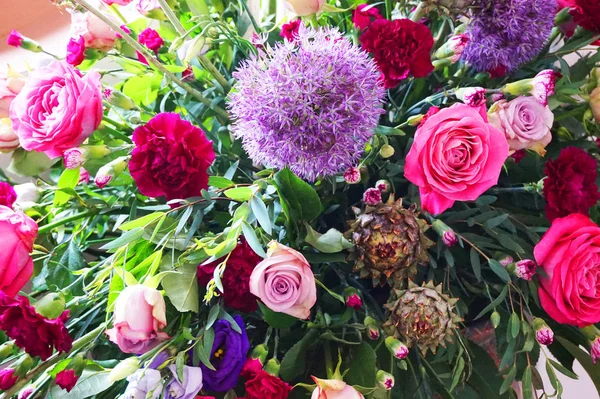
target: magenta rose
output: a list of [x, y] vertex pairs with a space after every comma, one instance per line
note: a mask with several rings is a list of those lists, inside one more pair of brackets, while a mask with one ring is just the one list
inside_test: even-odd
[[161, 331], [166, 325], [166, 305], [163, 297], [158, 290], [141, 285], [134, 285], [126, 288], [119, 294], [114, 306], [114, 328], [105, 331], [111, 341], [117, 344], [124, 353], [142, 354], [154, 348], [162, 341], [169, 338], [167, 334]]
[[509, 146], [502, 132], [488, 123], [485, 107], [477, 108], [458, 103], [449, 108], [443, 109], [431, 116], [419, 126], [412, 146], [406, 158], [405, 177], [419, 187], [422, 206], [424, 210], [433, 214], [439, 214], [451, 207], [455, 201], [468, 201], [477, 199], [481, 194], [497, 183], [503, 164], [508, 156]]
[[250, 277], [250, 292], [256, 296], [270, 309], [274, 311], [288, 314], [301, 319], [307, 319], [310, 315], [310, 311], [316, 302], [316, 283], [310, 265], [302, 254], [286, 246], [274, 241], [269, 246], [267, 257], [255, 267]]
[[15, 211], [5, 206], [0, 206], [0, 236], [2, 240], [0, 255], [0, 290], [10, 297], [14, 297], [23, 287], [28, 281], [32, 275], [33, 271], [33, 261], [30, 255], [33, 249], [34, 242], [37, 236], [38, 228], [37, 224], [29, 217], [20, 211]]
[[113, 48], [117, 37], [115, 32], [102, 20], [90, 12], [72, 12], [71, 17], [71, 25], [70, 36], [76, 40], [80, 37], [83, 37], [85, 46], [87, 48], [91, 48], [103, 51], [107, 51]]
[[10, 117], [13, 123], [13, 128], [20, 140], [21, 145], [25, 150], [43, 152], [51, 158], [60, 157], [63, 151], [69, 148], [78, 146], [95, 131], [101, 121], [103, 112], [101, 92], [100, 75], [96, 72], [89, 72], [84, 76], [65, 61], [55, 61], [46, 66], [35, 70], [31, 74], [22, 90], [13, 101], [10, 110]]
[[183, 199], [194, 196], [199, 196], [202, 189], [208, 188], [208, 175], [207, 170], [214, 160], [215, 154], [211, 143], [200, 129], [189, 122], [181, 119], [180, 115], [173, 113], [162, 113], [157, 115], [145, 124], [135, 130], [132, 137], [135, 145], [129, 165], [130, 172], [142, 194], [152, 197], [165, 196], [168, 200], [175, 199]]
[[549, 316], [560, 323], [581, 327], [600, 322], [600, 292], [597, 288], [597, 283], [600, 279], [600, 227], [593, 222], [586, 216], [579, 214], [572, 214], [563, 218], [558, 218], [553, 221], [550, 228], [534, 248], [534, 256], [539, 266], [546, 273], [540, 276], [540, 286], [538, 292], [542, 306]]
[[554, 115], [547, 105], [543, 106], [533, 97], [529, 97], [521, 96], [511, 101], [501, 100], [494, 104], [490, 110], [489, 117], [490, 123], [504, 133], [508, 142], [511, 151], [515, 151], [527, 149], [537, 152], [540, 156], [544, 156], [546, 152], [545, 148], [550, 142], [552, 138], [551, 130], [554, 120]]

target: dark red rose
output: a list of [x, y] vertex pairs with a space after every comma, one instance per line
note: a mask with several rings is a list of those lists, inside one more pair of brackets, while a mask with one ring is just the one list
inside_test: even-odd
[[255, 377], [259, 372], [263, 370], [263, 365], [259, 359], [248, 358], [246, 362], [243, 367], [240, 375], [245, 379], [249, 380]]
[[0, 204], [7, 207], [12, 208], [13, 205], [17, 198], [16, 192], [12, 186], [8, 183], [0, 181]]
[[545, 173], [547, 177], [544, 181], [543, 194], [546, 200], [546, 216], [549, 221], [575, 213], [589, 215], [589, 208], [595, 204], [600, 197], [596, 183], [597, 173], [597, 162], [594, 157], [577, 147], [568, 147], [563, 149], [557, 159], [546, 162]]
[[295, 36], [296, 36], [299, 30], [300, 24], [301, 26], [301, 22], [300, 18], [295, 20], [291, 21], [283, 25], [282, 24], [280, 35], [289, 42], [291, 42], [295, 40]]
[[[596, 0], [559, 0], [560, 7], [570, 7], [570, 13], [573, 18], [574, 23], [589, 31], [596, 33], [600, 33], [600, 1]], [[600, 45], [600, 39], [592, 44]]]
[[194, 196], [199, 196], [202, 189], [208, 188], [208, 177], [207, 170], [214, 160], [215, 154], [211, 143], [200, 129], [189, 122], [181, 119], [180, 115], [173, 113], [160, 113], [145, 124], [135, 129], [132, 139], [135, 145], [129, 165], [130, 172], [142, 194], [152, 197], [166, 196], [167, 200], [176, 199], [183, 199]]
[[428, 76], [434, 69], [430, 55], [434, 41], [432, 34], [426, 26], [407, 19], [388, 20], [384, 19], [377, 19], [371, 23], [359, 39], [364, 49], [372, 53], [381, 72], [385, 87], [390, 88], [396, 87], [401, 81], [411, 75], [417, 78]]
[[15, 374], [14, 376], [15, 370], [11, 368], [7, 368], [7, 369], [0, 370], [0, 390], [5, 390], [3, 391], [10, 389], [17, 382], [18, 378]]
[[34, 308], [30, 306], [28, 298], [23, 296], [19, 296], [14, 299], [0, 291], [0, 329], [4, 331], [9, 337], [15, 340], [16, 345], [22, 348], [31, 356], [39, 356], [44, 360], [51, 356], [54, 348], [58, 351], [63, 352], [69, 352], [72, 346], [72, 339], [67, 329], [64, 324], [68, 318], [68, 311], [63, 312], [61, 316], [55, 319], [49, 319], [37, 313]]
[[367, 4], [362, 4], [357, 6], [357, 7], [353, 14], [353, 22], [355, 26], [361, 30], [365, 29], [375, 20], [384, 18], [380, 14], [378, 9], [375, 6]]
[[[224, 290], [222, 296], [227, 307], [238, 310], [245, 313], [254, 312], [257, 308], [257, 297], [250, 293], [249, 288], [249, 280], [253, 270], [259, 262], [263, 260], [260, 256], [255, 253], [243, 238], [237, 246], [232, 252], [227, 262], [225, 270], [221, 279]], [[213, 262], [203, 266], [198, 265], [197, 272], [198, 281], [201, 286], [206, 286], [213, 276], [214, 270], [224, 259], [222, 258]]]
[[160, 48], [164, 45], [164, 41], [160, 36], [158, 32], [151, 28], [147, 28], [141, 32], [138, 37], [138, 40], [140, 44], [144, 45], [156, 53], [157, 53]]
[[66, 369], [68, 370], [63, 370], [56, 375], [55, 381], [57, 385], [68, 392], [70, 392], [76, 385], [79, 378], [75, 373], [74, 369]]
[[246, 381], [245, 386], [246, 395], [247, 399], [286, 399], [291, 391], [293, 390], [293, 387], [283, 381], [279, 378], [272, 375], [262, 370], [260, 370], [253, 378]]

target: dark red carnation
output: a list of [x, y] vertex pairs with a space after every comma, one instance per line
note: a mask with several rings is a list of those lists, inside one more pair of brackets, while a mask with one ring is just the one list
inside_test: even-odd
[[597, 160], [582, 149], [575, 147], [568, 147], [563, 149], [557, 159], [546, 162], [545, 173], [547, 177], [544, 181], [543, 194], [546, 200], [546, 216], [549, 221], [575, 213], [589, 215], [589, 210], [600, 198], [596, 184], [597, 172]]
[[371, 23], [360, 38], [363, 48], [372, 53], [381, 72], [385, 87], [390, 88], [396, 87], [401, 81], [411, 75], [417, 78], [428, 76], [434, 69], [430, 55], [434, 41], [432, 34], [426, 26], [407, 19], [388, 20], [384, 19], [377, 19]]
[[295, 36], [296, 36], [299, 30], [300, 24], [301, 26], [301, 22], [300, 18], [295, 20], [291, 21], [283, 25], [282, 24], [280, 35], [284, 38], [289, 42], [291, 42], [295, 40]]
[[61, 316], [55, 319], [49, 319], [37, 313], [34, 308], [30, 306], [28, 298], [23, 296], [19, 296], [14, 299], [0, 291], [0, 329], [4, 331], [10, 338], [15, 340], [16, 345], [24, 349], [25, 352], [34, 357], [39, 356], [44, 360], [51, 356], [54, 349], [63, 352], [69, 352], [72, 346], [72, 339], [67, 329], [64, 324], [68, 318], [68, 311], [63, 312]]
[[526, 155], [526, 150], [521, 149], [516, 151], [512, 154], [509, 156], [512, 157], [514, 160], [515, 164], [518, 164]]
[[12, 186], [8, 183], [0, 181], [0, 205], [2, 205], [11, 208], [15, 202], [17, 198], [16, 192]]
[[[257, 297], [250, 293], [249, 288], [249, 282], [251, 273], [262, 258], [254, 252], [244, 239], [242, 238], [237, 246], [231, 253], [221, 280], [224, 290], [222, 296], [227, 307], [248, 313], [253, 312], [257, 309]], [[213, 277], [214, 270], [224, 259], [222, 258], [213, 262], [203, 266], [198, 265], [197, 272], [198, 281], [201, 286], [206, 286]]]
[[255, 374], [253, 378], [246, 381], [245, 386], [246, 395], [247, 399], [286, 399], [291, 391], [294, 388], [279, 378], [267, 373], [263, 370], [261, 370]]
[[375, 20], [381, 19], [383, 18], [380, 14], [378, 9], [375, 6], [367, 4], [362, 4], [357, 6], [357, 7], [353, 14], [353, 22], [355, 26], [361, 30], [365, 29]]
[[263, 365], [259, 359], [248, 358], [246, 362], [243, 367], [240, 375], [245, 379], [249, 380], [255, 377], [259, 372], [263, 370]]
[[74, 388], [77, 383], [79, 377], [78, 377], [73, 369], [66, 369], [68, 370], [63, 370], [56, 375], [55, 381], [57, 385], [68, 392], [69, 392]]
[[151, 28], [147, 28], [141, 32], [138, 37], [138, 40], [140, 44], [144, 45], [156, 53], [157, 53], [160, 48], [164, 45], [164, 41], [160, 36], [158, 32]]
[[135, 145], [129, 165], [130, 172], [142, 194], [152, 197], [166, 196], [167, 200], [176, 199], [183, 199], [194, 196], [199, 196], [202, 189], [208, 188], [208, 177], [207, 170], [214, 160], [215, 154], [211, 143], [200, 129], [189, 122], [181, 119], [180, 115], [173, 113], [160, 113], [145, 124], [135, 129], [132, 139]]
[[7, 368], [7, 369], [0, 370], [0, 390], [5, 390], [3, 391], [10, 389], [17, 382], [18, 378], [15, 374], [14, 376], [15, 370], [11, 368]]
[[[596, 33], [600, 33], [600, 1], [596, 0], [559, 0], [559, 4], [563, 7], [569, 7], [571, 16], [573, 17], [573, 21], [578, 25], [589, 31]], [[600, 45], [600, 39], [593, 44]]]

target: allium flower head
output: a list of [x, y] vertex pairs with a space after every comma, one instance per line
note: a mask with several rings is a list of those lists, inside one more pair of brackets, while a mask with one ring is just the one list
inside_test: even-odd
[[470, 40], [463, 54], [463, 59], [471, 64], [479, 71], [488, 71], [500, 68], [510, 72], [534, 58], [542, 49], [550, 36], [554, 23], [557, 6], [556, 0], [479, 0], [467, 30]]
[[241, 65], [235, 73], [237, 91], [230, 96], [230, 110], [236, 122], [233, 127], [233, 134], [242, 140], [245, 149], [252, 160], [270, 167], [281, 168], [288, 167], [300, 177], [313, 181], [318, 177], [337, 174], [356, 164], [363, 152], [366, 143], [372, 135], [382, 111], [382, 102], [385, 91], [378, 81], [380, 73], [366, 52], [354, 45], [336, 29], [321, 28], [317, 30], [301, 26], [294, 42], [280, 43], [273, 48], [269, 47]]

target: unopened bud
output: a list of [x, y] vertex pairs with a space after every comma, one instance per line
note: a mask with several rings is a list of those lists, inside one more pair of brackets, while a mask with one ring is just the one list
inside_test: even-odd
[[468, 35], [464, 34], [457, 34], [453, 36], [436, 51], [435, 56], [438, 60], [447, 59], [452, 63], [455, 63], [459, 61], [469, 41]]
[[34, 391], [35, 389], [33, 385], [30, 385], [19, 392], [17, 399], [29, 399]]
[[49, 319], [54, 319], [60, 316], [64, 312], [66, 303], [64, 297], [62, 293], [49, 293], [36, 302], [34, 306], [37, 313]]
[[388, 180], [382, 179], [380, 180], [379, 180], [375, 183], [375, 187], [383, 194], [387, 194], [390, 193], [391, 189], [391, 185]]
[[110, 154], [112, 149], [105, 145], [94, 145], [92, 146], [88, 146], [76, 147], [68, 149], [63, 152], [63, 156], [64, 164], [67, 169], [75, 169], [81, 167], [86, 162], [91, 159], [100, 159]]
[[491, 314], [490, 319], [490, 320], [494, 329], [498, 328], [499, 325], [501, 320], [501, 316], [500, 316], [499, 312], [495, 311]]
[[502, 266], [506, 267], [515, 261], [514, 260], [511, 256], [508, 256], [508, 255], [503, 258], [499, 260], [499, 262]]
[[535, 318], [533, 321], [532, 326], [536, 333], [536, 339], [539, 344], [544, 345], [549, 345], [553, 343], [554, 339], [554, 334], [552, 330], [548, 327], [545, 321], [539, 318]]
[[103, 166], [99, 169], [97, 173], [95, 178], [95, 182], [98, 187], [103, 188], [121, 174], [128, 166], [129, 156], [124, 156], [118, 158]]
[[126, 378], [134, 373], [139, 369], [139, 362], [138, 357], [131, 357], [122, 361], [114, 368], [110, 372], [108, 378], [109, 382], [115, 382]]
[[410, 126], [418, 126], [421, 122], [423, 119], [425, 115], [423, 114], [417, 114], [419, 115], [414, 115], [408, 118], [407, 120], [407, 124]]
[[514, 269], [514, 273], [517, 277], [527, 281], [531, 280], [536, 271], [536, 265], [533, 260], [525, 259], [526, 260], [521, 260], [516, 263]]
[[380, 336], [380, 332], [378, 324], [376, 320], [369, 316], [367, 316], [364, 320], [364, 324], [367, 328], [367, 334], [370, 339], [374, 340], [378, 340]]
[[16, 47], [20, 47], [33, 52], [42, 52], [43, 50], [40, 44], [36, 42], [29, 38], [25, 37], [15, 30], [12, 30], [7, 39], [7, 44]]
[[593, 363], [596, 364], [597, 359], [600, 358], [600, 337], [596, 337], [593, 341], [591, 345], [590, 353], [592, 358]]
[[126, 110], [130, 110], [139, 109], [135, 103], [132, 99], [128, 97], [120, 91], [112, 88], [106, 88], [104, 91], [104, 96], [108, 103], [119, 108]]
[[361, 180], [361, 174], [359, 169], [355, 167], [349, 167], [344, 173], [344, 180], [349, 184], [356, 184], [360, 182]]
[[389, 158], [393, 156], [395, 152], [395, 150], [392, 146], [388, 144], [384, 144], [380, 149], [379, 153], [382, 158], [385, 159]]
[[560, 75], [550, 69], [544, 70], [539, 73], [532, 79], [527, 79], [521, 80], [507, 84], [502, 88], [502, 92], [517, 96], [520, 95], [530, 94], [534, 96], [539, 103], [545, 106], [548, 102], [547, 98], [554, 94], [555, 90], [556, 78]]
[[409, 353], [409, 349], [404, 343], [393, 337], [387, 337], [385, 341], [385, 345], [395, 358], [402, 360], [407, 358]]
[[378, 384], [386, 390], [391, 390], [393, 387], [395, 383], [394, 377], [389, 373], [382, 370], [378, 370], [376, 374], [376, 379]]
[[376, 205], [380, 203], [381, 203], [382, 199], [381, 191], [377, 188], [369, 188], [364, 192], [363, 197], [363, 202], [367, 205]]
[[253, 359], [259, 360], [261, 364], [261, 368], [263, 364], [264, 365], [269, 352], [268, 347], [267, 345], [263, 344], [256, 346], [253, 350], [250, 356]]
[[356, 294], [352, 294], [346, 297], [346, 304], [347, 306], [356, 310], [360, 310], [362, 306], [362, 301], [360, 297]]
[[432, 223], [432, 227], [437, 234], [441, 237], [443, 242], [446, 246], [451, 247], [458, 243], [458, 239], [456, 235], [452, 229], [439, 219], [437, 219]]
[[486, 104], [486, 95], [487, 89], [480, 87], [469, 87], [467, 88], [461, 88], [455, 91], [455, 96], [466, 104], [473, 107], [478, 107]]
[[0, 362], [4, 361], [8, 357], [13, 355], [15, 351], [15, 346], [14, 341], [8, 341], [1, 345], [0, 346]]
[[274, 376], [278, 376], [279, 375], [280, 367], [280, 362], [276, 359], [273, 358], [268, 361], [267, 362], [264, 368], [265, 371], [269, 374]]
[[592, 111], [592, 113], [596, 122], [600, 123], [600, 87], [597, 87], [591, 92], [590, 97], [590, 107]]
[[15, 371], [14, 372], [15, 376], [20, 378], [26, 376], [29, 371], [35, 366], [35, 362], [31, 356], [27, 354], [21, 356], [17, 362], [12, 365]]
[[0, 370], [0, 390], [4, 390], [5, 391], [11, 389], [14, 385], [17, 382], [18, 378], [15, 374], [15, 370], [12, 368], [7, 368]]

